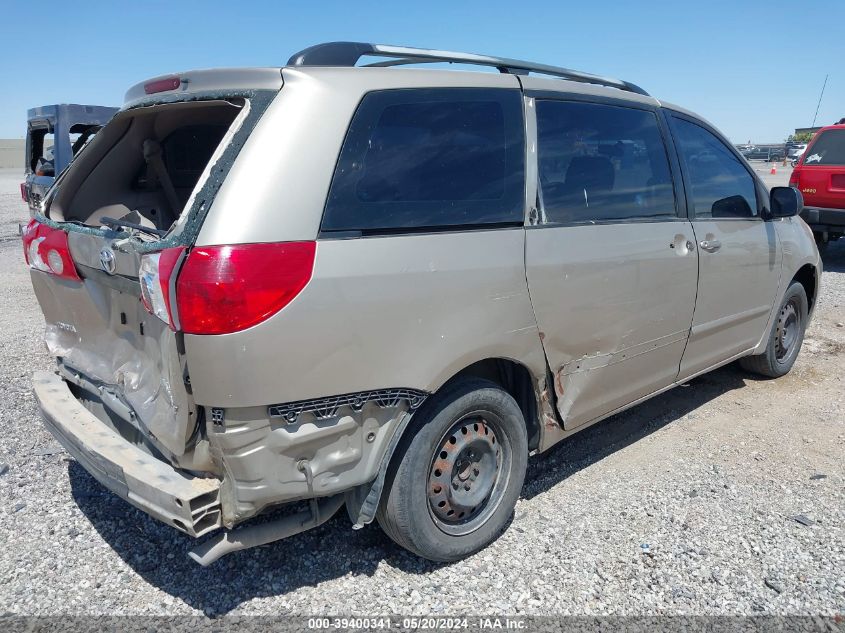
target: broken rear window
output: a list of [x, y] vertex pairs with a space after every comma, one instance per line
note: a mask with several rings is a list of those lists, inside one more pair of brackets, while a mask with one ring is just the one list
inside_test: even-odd
[[209, 100], [157, 105], [120, 113], [101, 130], [78, 130], [77, 142], [85, 143], [84, 134], [97, 133], [97, 142], [77, 160], [50, 208], [50, 214], [54, 219], [80, 222], [89, 226], [100, 226], [104, 217], [165, 231], [179, 218], [221, 142], [243, 107], [243, 100]]

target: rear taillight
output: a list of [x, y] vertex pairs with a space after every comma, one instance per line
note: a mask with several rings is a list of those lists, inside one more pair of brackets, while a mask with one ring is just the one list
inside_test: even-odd
[[30, 268], [55, 275], [62, 278], [77, 281], [81, 281], [70, 253], [67, 232], [49, 227], [32, 219], [24, 230], [22, 236], [25, 259]]
[[243, 330], [261, 322], [278, 312], [293, 300], [309, 282], [312, 274], [316, 249], [316, 242], [289, 242], [200, 247], [192, 249], [181, 269], [176, 286], [177, 305], [181, 329], [186, 333], [199, 334], [223, 334]]
[[143, 304], [148, 311], [169, 325], [172, 329], [176, 329], [172, 315], [170, 294], [172, 286], [171, 282], [172, 276], [184, 251], [184, 247], [175, 247], [155, 253], [142, 256], [139, 271], [139, 280], [141, 287], [141, 299]]
[[21, 183], [20, 186], [20, 190], [22, 199], [24, 202], [28, 202], [28, 196], [26, 187], [26, 183]]
[[789, 181], [789, 185], [796, 188], [799, 188], [800, 178], [800, 171], [797, 166], [793, 170], [790, 176]]
[[[289, 304], [306, 286], [312, 275], [316, 250], [316, 242], [288, 242], [194, 247], [179, 267], [182, 248], [169, 249], [142, 257], [140, 275], [143, 302], [147, 309], [175, 329], [172, 306], [174, 289], [180, 331], [191, 334], [224, 334], [240, 331], [262, 322]], [[177, 266], [178, 274], [175, 284], [170, 281]]]

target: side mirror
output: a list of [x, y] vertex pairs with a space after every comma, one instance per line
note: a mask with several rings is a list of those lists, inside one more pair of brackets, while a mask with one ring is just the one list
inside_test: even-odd
[[803, 208], [803, 197], [799, 190], [793, 187], [773, 187], [770, 192], [770, 206], [772, 218], [778, 218], [789, 217], [799, 215]]

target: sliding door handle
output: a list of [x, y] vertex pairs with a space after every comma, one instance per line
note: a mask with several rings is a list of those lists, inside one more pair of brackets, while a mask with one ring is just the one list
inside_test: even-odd
[[699, 243], [699, 245], [702, 249], [708, 252], [714, 252], [718, 251], [721, 247], [721, 242], [718, 240], [704, 240]]

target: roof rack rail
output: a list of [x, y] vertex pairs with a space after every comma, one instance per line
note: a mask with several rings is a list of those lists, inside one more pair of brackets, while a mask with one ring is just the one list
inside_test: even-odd
[[340, 66], [351, 67], [356, 65], [362, 57], [381, 57], [389, 59], [366, 65], [372, 67], [382, 67], [422, 63], [460, 63], [496, 67], [501, 73], [520, 74], [537, 73], [585, 83], [597, 84], [648, 96], [650, 95], [637, 85], [618, 79], [600, 76], [559, 67], [519, 60], [467, 53], [357, 42], [330, 42], [312, 46], [294, 54], [288, 61], [288, 66]]

